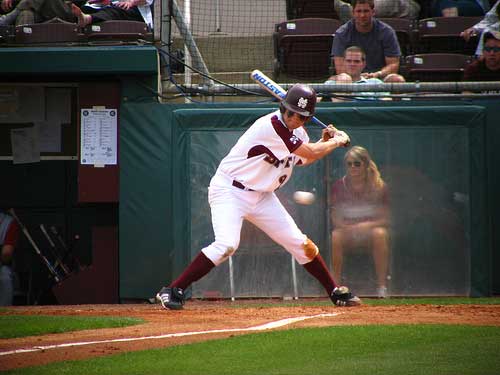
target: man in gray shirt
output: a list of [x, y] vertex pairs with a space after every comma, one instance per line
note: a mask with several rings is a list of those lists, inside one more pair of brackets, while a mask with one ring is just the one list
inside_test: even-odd
[[344, 55], [345, 49], [353, 45], [361, 47], [366, 52], [366, 67], [362, 77], [385, 79], [388, 75], [397, 74], [399, 67], [399, 63], [401, 52], [395, 31], [388, 25], [374, 18], [375, 13], [374, 8], [374, 0], [353, 0], [353, 18], [338, 29], [333, 40], [332, 51], [332, 56], [336, 74], [344, 73]]

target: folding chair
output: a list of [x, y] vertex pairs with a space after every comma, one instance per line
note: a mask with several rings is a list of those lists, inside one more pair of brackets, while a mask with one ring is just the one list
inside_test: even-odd
[[73, 23], [69, 23], [62, 21], [48, 21], [50, 22], [25, 25], [15, 26], [15, 44], [40, 44], [71, 43], [80, 42], [83, 36], [79, 31], [78, 25]]
[[477, 45], [477, 38], [473, 38], [466, 42], [460, 35], [461, 32], [474, 25], [482, 19], [481, 17], [436, 17], [424, 19], [418, 21], [418, 50], [414, 52], [423, 53], [459, 53], [469, 55], [473, 54]]
[[387, 24], [392, 27], [395, 31], [401, 48], [402, 55], [405, 56], [414, 53], [415, 41], [416, 31], [417, 33], [415, 22], [411, 20], [403, 18], [377, 18], [381, 21]]
[[460, 54], [433, 53], [427, 54], [419, 54], [407, 56], [404, 65], [401, 70], [403, 74], [408, 81], [441, 82], [454, 82], [462, 80], [464, 71], [467, 65], [471, 63], [473, 59], [471, 56]]
[[84, 32], [90, 42], [107, 42], [105, 41], [114, 42], [119, 41], [126, 42], [142, 40], [152, 41], [153, 39], [152, 33], [147, 24], [143, 22], [123, 20], [112, 20], [86, 26]]
[[274, 72], [275, 78], [281, 74], [285, 74], [291, 77], [305, 79], [326, 79], [330, 73], [329, 69], [331, 64], [331, 59], [330, 55], [333, 38], [336, 31], [341, 24], [340, 20], [320, 18], [305, 18], [283, 22], [276, 25], [273, 37], [275, 58], [274, 65]]
[[334, 8], [334, 0], [290, 0], [286, 2], [287, 8], [287, 19], [292, 20], [302, 18], [324, 18], [339, 19], [339, 18]]

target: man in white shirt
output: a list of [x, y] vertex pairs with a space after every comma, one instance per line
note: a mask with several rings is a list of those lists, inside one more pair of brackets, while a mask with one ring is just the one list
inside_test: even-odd
[[243, 220], [247, 220], [255, 225], [294, 256], [295, 260], [300, 264], [322, 284], [334, 304], [338, 306], [351, 306], [360, 304], [360, 299], [352, 295], [347, 287], [339, 286], [335, 283], [316, 245], [299, 228], [273, 192], [288, 182], [295, 165], [307, 165], [328, 155], [335, 149], [349, 143], [349, 138], [346, 133], [337, 130], [331, 125], [322, 131], [322, 137], [317, 143], [311, 143], [304, 125], [313, 116], [316, 104], [316, 92], [306, 85], [296, 84], [290, 88], [279, 109], [256, 120], [240, 138], [220, 164], [210, 183], [208, 197], [210, 203], [215, 240], [212, 244], [204, 248], [178, 278], [158, 292], [157, 299], [165, 309], [182, 309], [184, 302], [184, 290], [192, 283], [209, 273], [211, 269], [227, 260], [238, 248]]

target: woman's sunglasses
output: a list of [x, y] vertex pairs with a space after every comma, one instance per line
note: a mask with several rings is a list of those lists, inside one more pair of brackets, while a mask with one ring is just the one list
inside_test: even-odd
[[348, 167], [360, 167], [362, 163], [359, 161], [355, 161], [353, 162], [350, 161], [346, 162], [346, 164]]
[[500, 47], [494, 47], [486, 46], [488, 47], [484, 47], [484, 51], [489, 52], [500, 52]]

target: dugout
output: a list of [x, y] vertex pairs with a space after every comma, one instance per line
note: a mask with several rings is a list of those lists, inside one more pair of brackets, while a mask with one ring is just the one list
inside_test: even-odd
[[[317, 117], [346, 129], [352, 136], [353, 143], [365, 146], [373, 156], [390, 188], [392, 204], [391, 294], [400, 296], [449, 295], [487, 296], [498, 289], [498, 237], [493, 229], [499, 224], [500, 202], [496, 194], [500, 186], [497, 164], [498, 110], [496, 101], [432, 101], [379, 102], [334, 104], [320, 103]], [[239, 104], [203, 104], [173, 105], [129, 103], [122, 105], [120, 136], [120, 297], [124, 299], [149, 298], [162, 285], [176, 277], [199, 250], [213, 240], [206, 187], [220, 160], [246, 128], [258, 117], [272, 110], [277, 105]], [[248, 225], [243, 228], [241, 244], [233, 259], [235, 297], [280, 297], [293, 294], [293, 268], [289, 255], [253, 226]], [[342, 163], [343, 151], [339, 150], [324, 160], [303, 169], [296, 168], [294, 177], [278, 194], [300, 226], [319, 246], [326, 261], [330, 262], [329, 237], [326, 193], [331, 183], [343, 173]], [[231, 296], [228, 261], [193, 286], [193, 296]], [[299, 296], [323, 295], [321, 287], [299, 266], [295, 269]], [[314, 190], [318, 198], [312, 206], [296, 206], [290, 198], [294, 190]], [[359, 269], [353, 283], [363, 296], [372, 294], [369, 270]], [[318, 138], [321, 131], [310, 124], [310, 138]]]
[[[0, 173], [2, 181], [0, 192], [0, 209], [14, 208], [21, 221], [26, 225], [36, 243], [47, 255], [51, 261], [51, 247], [39, 226], [43, 224], [55, 243], [59, 244], [50, 229], [54, 227], [66, 245], [80, 260], [82, 268], [70, 267], [73, 272], [58, 285], [55, 296], [50, 292], [55, 280], [48, 279], [46, 268], [25, 236], [21, 234], [18, 248], [15, 253], [15, 265], [19, 278], [15, 298], [16, 304], [67, 303], [110, 303], [119, 301], [118, 282], [118, 246], [119, 156], [116, 164], [90, 165], [80, 163], [81, 110], [91, 108], [116, 109], [119, 129], [122, 102], [147, 100], [151, 101], [150, 93], [143, 87], [158, 88], [158, 57], [156, 47], [140, 45], [82, 46], [84, 45], [64, 45], [6, 47], [0, 49]], [[14, 160], [11, 135], [12, 131], [18, 131], [22, 138], [38, 141], [39, 159], [19, 163]]]

